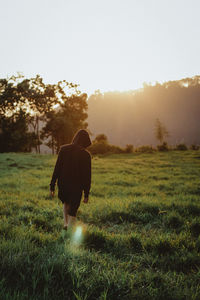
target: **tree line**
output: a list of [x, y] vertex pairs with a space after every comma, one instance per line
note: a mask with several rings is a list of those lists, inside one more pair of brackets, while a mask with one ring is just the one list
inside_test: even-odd
[[[0, 79], [0, 152], [31, 152], [34, 148], [37, 153], [40, 153], [40, 144], [45, 143], [52, 149], [52, 153], [57, 152], [62, 144], [70, 142], [75, 132], [81, 128], [87, 128], [88, 125], [86, 121], [88, 104], [87, 103], [87, 94], [81, 93], [78, 89], [78, 85], [64, 81], [60, 81], [56, 84], [45, 84], [42, 78], [38, 75], [32, 78], [26, 78], [22, 75], [18, 75], [7, 78]], [[40, 124], [45, 124], [41, 129]]]
[[190, 144], [200, 144], [200, 76], [152, 85], [145, 84], [143, 89], [121, 93], [117, 92], [102, 93], [97, 91], [89, 97], [78, 89], [78, 85], [63, 80], [55, 84], [46, 84], [39, 75], [32, 78], [26, 78], [21, 74], [7, 78], [0, 79], [0, 152], [28, 152], [34, 150], [40, 154], [41, 143], [50, 147], [53, 153], [57, 153], [61, 145], [70, 142], [75, 132], [81, 128], [90, 128], [90, 133], [97, 136], [94, 140], [94, 146], [90, 149], [92, 153], [101, 152], [131, 152], [133, 147], [139, 147], [143, 145], [156, 145], [158, 140], [162, 149], [166, 149], [166, 142], [172, 145], [183, 143]]
[[[92, 144], [89, 148], [89, 151], [93, 154], [109, 154], [113, 153], [117, 154], [138, 152], [142, 153], [151, 153], [155, 151], [166, 151], [177, 150], [181, 151], [190, 149], [184, 143], [180, 143], [173, 146], [168, 145], [167, 140], [167, 139], [170, 135], [170, 134], [164, 124], [157, 118], [155, 121], [154, 128], [154, 134], [156, 139], [158, 143], [156, 147], [154, 147], [151, 145], [143, 145], [138, 147], [134, 147], [132, 144], [128, 144], [124, 147], [122, 147], [115, 145], [110, 144], [106, 135], [102, 133], [97, 135]], [[190, 146], [191, 151], [192, 150], [199, 150], [200, 146], [194, 144]]]
[[132, 144], [136, 147], [144, 145], [157, 145], [157, 138], [154, 132], [156, 118], [159, 119], [166, 127], [170, 134], [166, 139], [169, 145], [175, 146], [176, 144], [183, 143], [189, 146], [193, 144], [200, 144], [200, 76], [193, 76], [195, 77], [161, 83], [152, 84], [144, 84], [142, 89], [123, 92], [110, 92], [102, 93], [98, 90], [88, 98], [88, 122], [90, 130], [96, 135], [100, 133], [105, 133], [111, 143], [123, 147], [127, 144]]

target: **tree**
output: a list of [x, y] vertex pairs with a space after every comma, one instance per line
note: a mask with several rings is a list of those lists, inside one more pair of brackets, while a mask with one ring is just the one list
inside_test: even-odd
[[94, 140], [94, 142], [96, 142], [100, 143], [101, 142], [108, 143], [108, 139], [106, 135], [104, 134], [98, 134]]
[[58, 152], [61, 145], [66, 143], [70, 143], [74, 135], [77, 130], [83, 128], [87, 128], [87, 124], [85, 121], [87, 117], [87, 94], [82, 94], [78, 93], [68, 96], [64, 93], [61, 93], [61, 97], [62, 103], [61, 101], [57, 110], [51, 111], [46, 113], [45, 124], [42, 130], [42, 138], [48, 139], [46, 144], [52, 148], [52, 153]]
[[[45, 84], [42, 79], [38, 74], [36, 77], [27, 79], [22, 75], [19, 74], [6, 79], [0, 79], [0, 105], [1, 137], [5, 136], [8, 137], [13, 135], [13, 124], [17, 125], [19, 120], [23, 120], [24, 128], [21, 132], [21, 136], [27, 137], [27, 130], [32, 132], [32, 144], [29, 145], [29, 149], [35, 146], [36, 152], [40, 152], [41, 138], [46, 138], [51, 137], [51, 141], [47, 142], [51, 144], [52, 149], [56, 148], [57, 152], [62, 143], [69, 142], [76, 130], [81, 127], [86, 128], [88, 124], [84, 121], [87, 117], [86, 111], [87, 109], [87, 95], [77, 90], [77, 85], [64, 80], [60, 81], [56, 84]], [[4, 141], [4, 145], [3, 149], [9, 149], [9, 151], [15, 151], [16, 147], [13, 143], [13, 149], [10, 143], [12, 140], [6, 139]], [[41, 123], [46, 121], [47, 123], [42, 131], [42, 137], [40, 134], [41, 132], [40, 128]], [[9, 143], [8, 147], [6, 147], [6, 141]], [[57, 110], [54, 109], [57, 104]], [[24, 149], [27, 149], [24, 143]]]
[[162, 124], [160, 120], [157, 117], [155, 124], [155, 136], [157, 140], [161, 143], [163, 143], [165, 138], [169, 137], [169, 133], [164, 125], [165, 124]]
[[[35, 147], [37, 152], [39, 152], [41, 142], [39, 134], [39, 119], [44, 113], [52, 108], [54, 104], [56, 104], [58, 100], [55, 91], [55, 85], [45, 85], [41, 77], [38, 74], [35, 78], [25, 79], [23, 75], [19, 75], [4, 79], [0, 79], [0, 109], [1, 131], [1, 136], [6, 136], [3, 142], [4, 146], [3, 149], [9, 149], [9, 151], [17, 151], [13, 140], [13, 149], [10, 144], [12, 140], [11, 137], [16, 134], [16, 126], [19, 122], [23, 123], [24, 129], [20, 131], [21, 137], [18, 141], [25, 143], [25, 144], [17, 148], [27, 150], [26, 140], [29, 144], [28, 148], [31, 152], [31, 148]], [[27, 136], [32, 137], [32, 145], [30, 139], [27, 141]], [[33, 132], [29, 134], [31, 127]], [[6, 141], [8, 144], [6, 147]], [[14, 124], [15, 128], [13, 128]]]
[[37, 142], [37, 137], [34, 132], [29, 132], [28, 129], [27, 115], [21, 110], [17, 112], [16, 112], [11, 116], [1, 116], [0, 121], [0, 152], [12, 152], [10, 151], [19, 152], [30, 152], [32, 147], [36, 145], [38, 141]]
[[37, 74], [36, 77], [28, 79], [24, 79], [17, 84], [18, 90], [19, 93], [24, 102], [24, 106], [29, 113], [30, 111], [31, 117], [29, 123], [33, 131], [37, 137], [36, 151], [36, 152], [40, 153], [40, 147], [41, 141], [39, 123], [44, 119], [44, 115], [48, 112], [52, 110], [54, 106], [58, 103], [58, 98], [56, 94], [56, 85], [52, 84], [44, 84], [43, 79]]
[[[31, 148], [37, 144], [37, 139], [34, 133], [29, 132], [28, 124], [31, 119], [29, 111], [26, 110], [25, 99], [22, 95], [17, 80], [16, 82], [16, 77], [11, 77], [7, 79], [0, 79], [0, 152], [21, 151], [31, 151]], [[21, 79], [21, 76], [17, 77]]]
[[[39, 125], [41, 120], [43, 120], [45, 114], [53, 109], [55, 105], [59, 103], [59, 99], [57, 95], [58, 85], [48, 84], [44, 84], [43, 80], [38, 74], [36, 77], [27, 79], [22, 75], [14, 76], [6, 79], [0, 79], [0, 119], [4, 118], [4, 122], [9, 122], [13, 123], [16, 115], [19, 111], [24, 112], [23, 119], [25, 123], [26, 119], [28, 131], [32, 131], [32, 136], [36, 137], [38, 138], [34, 138], [31, 148], [35, 147], [36, 152], [40, 152], [40, 146], [41, 142]], [[5, 129], [2, 126], [1, 131]], [[69, 85], [72, 86], [72, 84], [64, 83]], [[7, 131], [9, 127], [11, 129], [8, 125]]]

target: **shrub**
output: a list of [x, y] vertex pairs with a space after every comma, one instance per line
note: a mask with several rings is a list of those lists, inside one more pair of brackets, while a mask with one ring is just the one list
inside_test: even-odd
[[117, 154], [119, 154], [124, 152], [122, 148], [118, 146], [113, 145], [109, 145], [110, 148], [109, 149], [110, 151], [109, 152]]
[[133, 145], [129, 144], [128, 143], [124, 149], [124, 152], [127, 153], [133, 153], [134, 147], [133, 149]]
[[187, 146], [185, 144], [181, 143], [182, 144], [178, 144], [176, 147], [176, 150], [180, 150], [183, 151], [188, 150]]
[[93, 142], [103, 142], [108, 143], [108, 139], [106, 135], [104, 134], [98, 134]]
[[198, 145], [192, 144], [190, 148], [192, 150], [199, 150], [200, 146]]
[[166, 142], [162, 142], [164, 143], [160, 145], [157, 145], [157, 150], [160, 151], [168, 151], [169, 150], [168, 145]]
[[100, 142], [94, 142], [88, 149], [91, 153], [92, 154], [104, 154], [110, 152], [110, 148], [111, 149], [109, 144], [106, 142], [102, 141]]
[[119, 154], [124, 152], [122, 148], [118, 146], [112, 145], [111, 145], [105, 141], [101, 140], [103, 141], [95, 142], [87, 149], [92, 153], [90, 154], [101, 154], [112, 153]]
[[142, 146], [141, 146], [137, 148], [136, 147], [136, 152], [147, 153], [151, 153], [155, 150], [152, 146], [146, 145]]
[[107, 136], [104, 134], [101, 134], [97, 135], [95, 139], [94, 139], [92, 144], [88, 149], [91, 153], [92, 154], [103, 154], [112, 153], [119, 154], [124, 152], [124, 151], [121, 147], [114, 145], [109, 144]]

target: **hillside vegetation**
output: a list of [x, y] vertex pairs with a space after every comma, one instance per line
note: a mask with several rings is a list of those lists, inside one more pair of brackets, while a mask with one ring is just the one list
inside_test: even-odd
[[49, 196], [49, 184], [56, 156], [44, 155], [6, 153], [0, 155], [0, 232], [1, 236], [0, 251], [0, 299], [8, 300], [43, 299], [105, 299], [131, 299], [154, 299], [162, 300], [200, 299], [200, 188], [199, 184], [200, 172], [200, 151], [171, 151], [166, 153], [156, 152], [149, 154], [142, 153], [118, 154], [93, 158], [93, 173], [91, 194], [89, 204], [82, 204], [79, 210], [77, 227], [70, 233], [62, 231], [62, 206], [56, 196], [53, 200]]
[[157, 143], [154, 132], [155, 124], [157, 117], [165, 125], [170, 134], [167, 140], [168, 144], [173, 145], [180, 143], [186, 143], [187, 145], [196, 144], [200, 144], [200, 100], [200, 76], [174, 81], [165, 82], [162, 84], [158, 83], [154, 85], [144, 85], [143, 89], [135, 91], [121, 92], [109, 92], [103, 93], [97, 92], [89, 97], [88, 102], [88, 123], [90, 131], [95, 135], [100, 133], [104, 133], [112, 144], [123, 146], [127, 144], [132, 144], [135, 146], [139, 146], [147, 144], [151, 144], [155, 146]]

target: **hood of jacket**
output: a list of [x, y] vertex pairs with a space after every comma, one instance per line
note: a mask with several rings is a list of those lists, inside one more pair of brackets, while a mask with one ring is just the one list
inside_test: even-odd
[[82, 129], [78, 131], [75, 135], [72, 141], [72, 144], [78, 145], [84, 148], [86, 148], [90, 146], [91, 145], [91, 141], [89, 135], [87, 131], [83, 129]]

